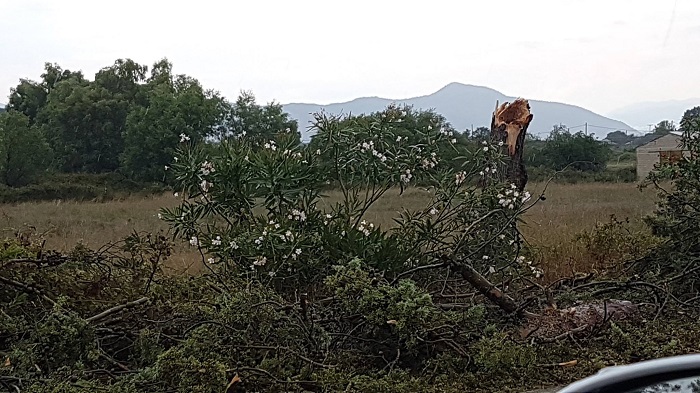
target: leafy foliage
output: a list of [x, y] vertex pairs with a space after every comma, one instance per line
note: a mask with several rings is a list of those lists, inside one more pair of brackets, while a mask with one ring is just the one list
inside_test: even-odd
[[597, 141], [591, 135], [586, 135], [582, 132], [571, 134], [563, 128], [554, 128], [541, 148], [533, 154], [535, 160], [530, 161], [532, 165], [539, 166], [544, 166], [558, 171], [569, 168], [580, 171], [584, 171], [599, 172], [605, 169], [607, 162], [611, 155], [611, 149], [606, 145]]
[[0, 179], [5, 185], [13, 187], [29, 184], [50, 167], [52, 153], [40, 129], [34, 125], [30, 125], [29, 118], [19, 112], [13, 110], [0, 114]]

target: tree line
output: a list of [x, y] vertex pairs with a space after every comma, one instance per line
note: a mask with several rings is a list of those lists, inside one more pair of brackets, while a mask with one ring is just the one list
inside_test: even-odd
[[150, 68], [128, 59], [121, 59], [96, 73], [93, 80], [86, 79], [82, 72], [63, 69], [57, 64], [46, 63], [39, 81], [24, 79], [11, 90], [6, 112], [0, 115], [0, 163], [2, 182], [9, 186], [20, 186], [33, 181], [42, 173], [50, 170], [66, 173], [102, 173], [118, 171], [132, 179], [142, 181], [166, 181], [164, 168], [172, 162], [175, 149], [183, 134], [194, 141], [217, 141], [240, 134], [246, 131], [264, 138], [282, 129], [297, 133], [297, 122], [290, 119], [279, 104], [258, 105], [252, 93], [243, 92], [235, 102], [229, 102], [216, 91], [206, 89], [193, 77], [172, 72], [172, 63], [165, 59], [158, 61]]
[[[11, 90], [6, 110], [0, 113], [0, 182], [9, 187], [21, 186], [38, 180], [45, 173], [81, 173], [96, 174], [117, 172], [134, 181], [171, 183], [166, 168], [172, 165], [175, 151], [182, 138], [211, 145], [242, 136], [253, 139], [261, 144], [274, 139], [278, 133], [291, 134], [299, 145], [301, 141], [298, 123], [287, 114], [279, 103], [258, 104], [252, 92], [243, 92], [232, 103], [215, 90], [205, 89], [197, 79], [187, 75], [173, 73], [173, 64], [164, 58], [149, 67], [127, 59], [120, 59], [98, 71], [90, 81], [81, 72], [64, 69], [57, 64], [46, 63], [39, 80], [23, 79]], [[610, 146], [582, 133], [570, 134], [564, 126], [556, 126], [546, 140], [529, 139], [525, 162], [531, 167], [558, 170], [566, 168], [578, 171], [602, 172], [612, 154]], [[439, 124], [443, 132], [450, 135], [453, 143], [439, 152], [443, 162], [457, 167], [470, 150], [478, 149], [480, 141], [490, 139], [490, 129], [485, 127], [462, 131], [455, 130], [444, 117], [432, 111], [421, 111], [408, 107], [392, 106], [385, 111], [357, 116], [367, 122], [378, 121], [392, 111], [404, 112], [401, 137], [405, 142], [417, 138], [414, 129], [423, 130], [430, 124]], [[315, 149], [314, 138], [305, 148]], [[671, 125], [659, 124], [659, 133]]]

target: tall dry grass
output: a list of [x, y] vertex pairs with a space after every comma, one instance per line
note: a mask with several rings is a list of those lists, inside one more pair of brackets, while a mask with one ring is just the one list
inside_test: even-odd
[[[574, 241], [575, 236], [583, 231], [592, 230], [599, 222], [606, 222], [613, 213], [620, 219], [629, 218], [633, 225], [641, 225], [641, 217], [653, 211], [656, 196], [652, 190], [641, 192], [632, 184], [581, 183], [572, 185], [550, 184], [545, 194], [546, 200], [540, 201], [524, 215], [525, 223], [520, 226], [526, 241], [537, 250], [535, 257], [550, 277], [591, 270], [592, 266], [580, 244]], [[128, 235], [133, 231], [149, 231], [166, 230], [167, 226], [157, 218], [158, 208], [174, 206], [178, 203], [178, 199], [170, 194], [147, 198], [134, 198], [103, 203], [91, 202], [47, 202], [0, 205], [0, 227], [5, 237], [13, 236], [15, 231], [32, 226], [39, 233], [44, 233], [48, 247], [66, 251], [80, 241], [91, 247], [98, 247], [110, 241], [116, 241]], [[424, 207], [429, 196], [428, 192], [418, 189], [410, 189], [402, 195], [392, 189], [367, 212], [367, 220], [386, 228], [393, 225], [393, 219], [402, 208], [415, 209]], [[177, 271], [197, 272], [201, 268], [201, 257], [184, 245], [179, 245], [168, 265]], [[330, 191], [323, 203], [329, 204], [340, 198], [340, 192]], [[545, 184], [532, 184], [527, 187], [535, 195], [539, 195]]]

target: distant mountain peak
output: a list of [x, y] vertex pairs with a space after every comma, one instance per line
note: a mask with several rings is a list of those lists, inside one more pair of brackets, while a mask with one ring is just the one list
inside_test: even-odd
[[[307, 129], [312, 118], [310, 114], [323, 110], [332, 114], [348, 113], [357, 114], [365, 114], [382, 110], [390, 103], [410, 105], [417, 109], [433, 109], [447, 119], [459, 131], [489, 125], [496, 102], [514, 101], [517, 97], [509, 97], [498, 91], [488, 87], [471, 85], [453, 81], [432, 94], [404, 99], [391, 99], [376, 97], [368, 97], [358, 98], [347, 102], [324, 105], [295, 103], [284, 105], [284, 110], [299, 122], [303, 140], [308, 141], [312, 135]], [[573, 132], [580, 131], [575, 126], [590, 124], [589, 133], [593, 133], [600, 139], [604, 138], [608, 132], [618, 129], [629, 130], [630, 126], [622, 122], [608, 118], [577, 106], [561, 103], [533, 100], [529, 100], [534, 115], [534, 119], [529, 129], [531, 133], [544, 136], [550, 132], [554, 125], [563, 124], [573, 128]]]

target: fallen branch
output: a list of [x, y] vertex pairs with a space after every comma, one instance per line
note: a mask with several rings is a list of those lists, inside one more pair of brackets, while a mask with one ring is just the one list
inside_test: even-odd
[[450, 266], [456, 271], [468, 282], [483, 295], [492, 302], [500, 307], [501, 309], [510, 314], [518, 311], [518, 306], [513, 298], [502, 292], [500, 289], [490, 282], [470, 265], [457, 261], [454, 257], [448, 256], [442, 256], [443, 261]]
[[27, 292], [36, 294], [37, 295], [48, 302], [53, 306], [56, 307], [57, 303], [43, 293], [39, 288], [10, 279], [2, 277], [0, 277], [0, 282], [19, 288]]
[[108, 316], [121, 311], [127, 308], [139, 305], [145, 303], [149, 301], [149, 298], [144, 297], [137, 300], [120, 305], [113, 307], [102, 312], [86, 319], [87, 322], [94, 323], [103, 319]]

